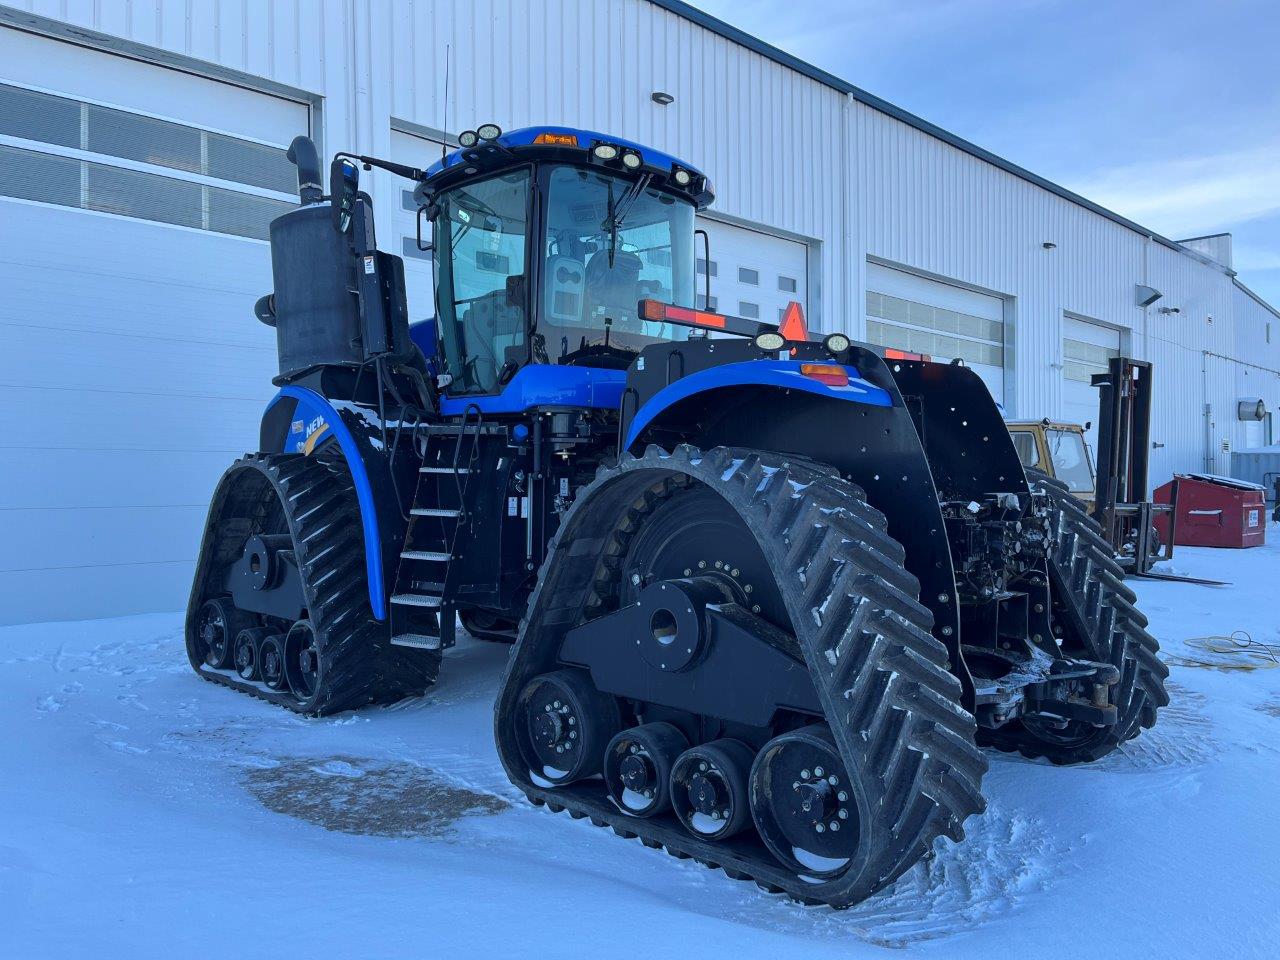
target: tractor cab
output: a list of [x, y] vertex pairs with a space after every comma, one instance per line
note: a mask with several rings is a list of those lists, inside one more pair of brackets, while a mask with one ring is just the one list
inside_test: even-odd
[[650, 300], [692, 309], [696, 297], [695, 212], [712, 202], [706, 176], [664, 153], [601, 134], [564, 128], [535, 128], [503, 134], [493, 126], [460, 136], [463, 146], [429, 169], [416, 191], [421, 218], [433, 224], [439, 352], [437, 358], [445, 414], [476, 406], [487, 413], [517, 412], [549, 403], [616, 408], [627, 368], [645, 346], [688, 337], [687, 329], [640, 315], [640, 302]]
[[1070, 492], [1092, 510], [1096, 497], [1095, 471], [1091, 454], [1085, 439], [1085, 428], [1077, 424], [1052, 421], [1047, 418], [1036, 421], [1013, 421], [1006, 423], [1023, 466], [1037, 469], [1067, 485]]

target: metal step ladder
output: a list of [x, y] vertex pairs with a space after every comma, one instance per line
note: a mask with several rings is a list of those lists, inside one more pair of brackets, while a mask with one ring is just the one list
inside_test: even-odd
[[449, 648], [456, 642], [457, 623], [456, 610], [446, 599], [450, 589], [450, 572], [460, 529], [466, 524], [467, 489], [479, 450], [481, 419], [478, 409], [472, 421], [470, 408], [460, 423], [428, 425], [422, 429], [422, 460], [396, 579], [397, 591], [391, 597], [392, 645], [437, 651]]

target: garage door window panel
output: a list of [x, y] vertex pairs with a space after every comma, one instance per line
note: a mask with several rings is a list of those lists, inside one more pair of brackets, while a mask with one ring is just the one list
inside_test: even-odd
[[21, 199], [75, 207], [81, 204], [80, 162], [72, 159], [0, 145], [0, 161], [6, 173], [0, 179], [0, 194]]
[[1068, 379], [1089, 384], [1093, 374], [1107, 372], [1109, 368], [1109, 360], [1119, 355], [1118, 349], [1080, 341], [1064, 337], [1063, 345], [1064, 357], [1064, 376]]
[[0, 84], [0, 134], [41, 142], [76, 148], [81, 145], [80, 103], [38, 92]]
[[[283, 148], [110, 107], [0, 84], [0, 134], [49, 147], [49, 151], [2, 144], [16, 182], [0, 183], [0, 194], [258, 239], [267, 239], [269, 221], [292, 206], [295, 174]], [[75, 157], [54, 153], [58, 148], [80, 151]], [[142, 169], [114, 162], [127, 161]], [[224, 187], [206, 181], [222, 180]], [[75, 190], [67, 185], [74, 178]]]
[[88, 209], [197, 228], [201, 226], [201, 188], [198, 184], [131, 170], [86, 162], [87, 181], [84, 206]]
[[948, 359], [959, 357], [967, 362], [1002, 367], [1004, 362], [1003, 325], [999, 322], [886, 294], [868, 291], [866, 299], [868, 320], [867, 335], [870, 341], [877, 344]]

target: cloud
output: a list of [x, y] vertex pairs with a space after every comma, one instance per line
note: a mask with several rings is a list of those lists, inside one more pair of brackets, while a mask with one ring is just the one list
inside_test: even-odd
[[1263, 147], [1202, 156], [1142, 162], [1107, 169], [1087, 177], [1073, 186], [1079, 193], [1138, 222], [1174, 237], [1199, 235], [1226, 230], [1233, 225], [1280, 212], [1280, 141]]

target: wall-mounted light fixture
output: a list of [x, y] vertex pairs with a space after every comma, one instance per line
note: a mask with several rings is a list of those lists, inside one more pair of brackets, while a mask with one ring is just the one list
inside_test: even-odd
[[1163, 295], [1161, 292], [1149, 286], [1143, 285], [1135, 285], [1135, 297], [1137, 306], [1144, 308], [1151, 305], [1160, 299]]
[[652, 101], [659, 105], [666, 106], [674, 102], [675, 98], [672, 94], [661, 91], [654, 91], [651, 95]]
[[1043, 249], [1047, 250], [1051, 250], [1057, 248], [1057, 243], [1050, 241], [1046, 241], [1042, 243]]
[[1158, 311], [1162, 314], [1168, 315], [1171, 314], [1180, 314], [1180, 308], [1174, 307], [1163, 307]]

